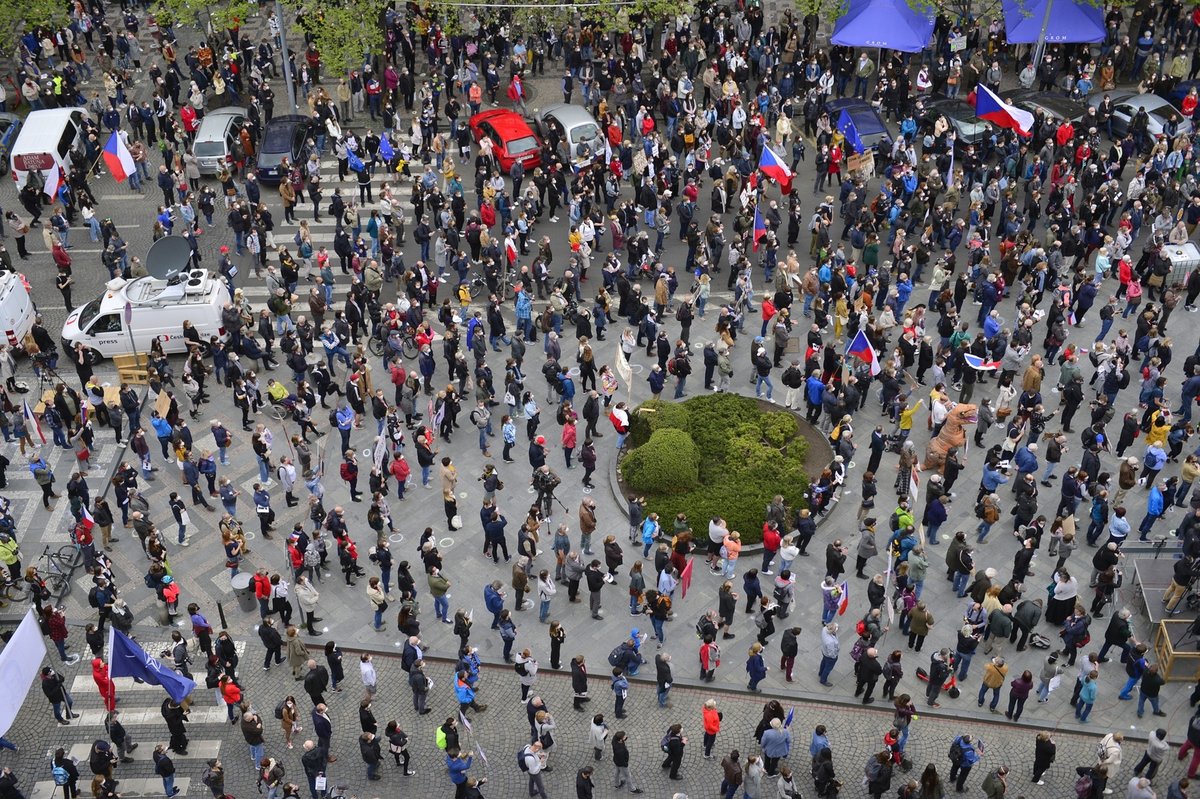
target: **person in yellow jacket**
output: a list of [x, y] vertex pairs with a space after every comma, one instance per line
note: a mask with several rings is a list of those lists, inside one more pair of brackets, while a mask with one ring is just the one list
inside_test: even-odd
[[985, 666], [978, 696], [978, 706], [982, 708], [986, 694], [990, 689], [992, 697], [988, 708], [993, 712], [997, 712], [997, 705], [999, 700], [1000, 690], [1003, 686], [1009, 668], [1002, 657], [997, 656], [992, 658], [990, 662]]

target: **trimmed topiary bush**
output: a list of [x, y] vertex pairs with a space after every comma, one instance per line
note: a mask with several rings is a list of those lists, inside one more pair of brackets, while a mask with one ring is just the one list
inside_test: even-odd
[[809, 478], [805, 467], [808, 443], [800, 431], [796, 416], [785, 411], [764, 411], [754, 399], [723, 393], [696, 397], [680, 403], [660, 401], [645, 402], [631, 414], [630, 450], [619, 466], [626, 488], [647, 498], [647, 507], [667, 523], [679, 513], [685, 513], [702, 539], [710, 516], [725, 517], [731, 530], [739, 530], [745, 543], [759, 543], [767, 505], [776, 494], [782, 494], [790, 508], [803, 507]]
[[639, 493], [676, 494], [689, 492], [699, 484], [699, 449], [684, 430], [665, 428], [654, 431], [647, 442], [629, 454], [623, 463], [622, 469], [625, 480], [630, 487]]

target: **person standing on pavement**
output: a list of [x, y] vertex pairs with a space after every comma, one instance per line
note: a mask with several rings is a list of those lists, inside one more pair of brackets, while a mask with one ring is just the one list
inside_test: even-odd
[[173, 797], [180, 793], [180, 789], [175, 786], [175, 767], [172, 760], [167, 753], [165, 745], [159, 743], [154, 750], [153, 759], [155, 774], [161, 778], [166, 797]]
[[641, 788], [636, 786], [629, 769], [630, 759], [627, 732], [618, 730], [612, 737], [611, 743], [615, 773], [614, 782], [614, 788], [620, 788], [627, 785], [632, 794], [641, 794], [645, 791]]
[[267, 616], [262, 620], [258, 630], [259, 637], [265, 648], [265, 652], [263, 664], [263, 670], [268, 671], [273, 661], [275, 665], [283, 663], [282, 649], [283, 643], [282, 638], [274, 625], [273, 617]]
[[952, 766], [947, 780], [955, 783], [955, 789], [960, 793], [965, 792], [965, 784], [971, 770], [980, 759], [983, 752], [983, 740], [976, 740], [969, 734], [964, 734], [954, 739], [950, 749], [950, 757]]
[[547, 755], [543, 751], [541, 742], [535, 742], [522, 749], [522, 758], [528, 778], [528, 793], [530, 797], [540, 797], [540, 799], [548, 799], [543, 779], [542, 772], [547, 770]]

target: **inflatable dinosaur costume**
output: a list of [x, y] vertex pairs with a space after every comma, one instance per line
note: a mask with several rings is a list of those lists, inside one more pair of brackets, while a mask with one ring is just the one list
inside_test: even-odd
[[965, 425], [977, 423], [977, 406], [972, 404], [958, 403], [952, 407], [937, 437], [931, 440], [927, 446], [925, 460], [921, 468], [925, 470], [940, 471], [944, 463], [948, 450], [953, 447], [963, 448], [967, 437]]

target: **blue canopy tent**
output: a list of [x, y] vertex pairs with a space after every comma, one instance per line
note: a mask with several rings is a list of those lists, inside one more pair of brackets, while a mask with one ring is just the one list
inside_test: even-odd
[[1045, 24], [1045, 43], [1096, 43], [1104, 41], [1106, 33], [1103, 8], [1081, 0], [1002, 0], [1008, 42], [1015, 44], [1030, 44], [1038, 42]]
[[934, 16], [913, 10], [905, 0], [851, 0], [846, 14], [836, 22], [831, 42], [836, 45], [859, 47], [883, 48], [906, 52], [919, 52], [929, 44], [935, 21]]

